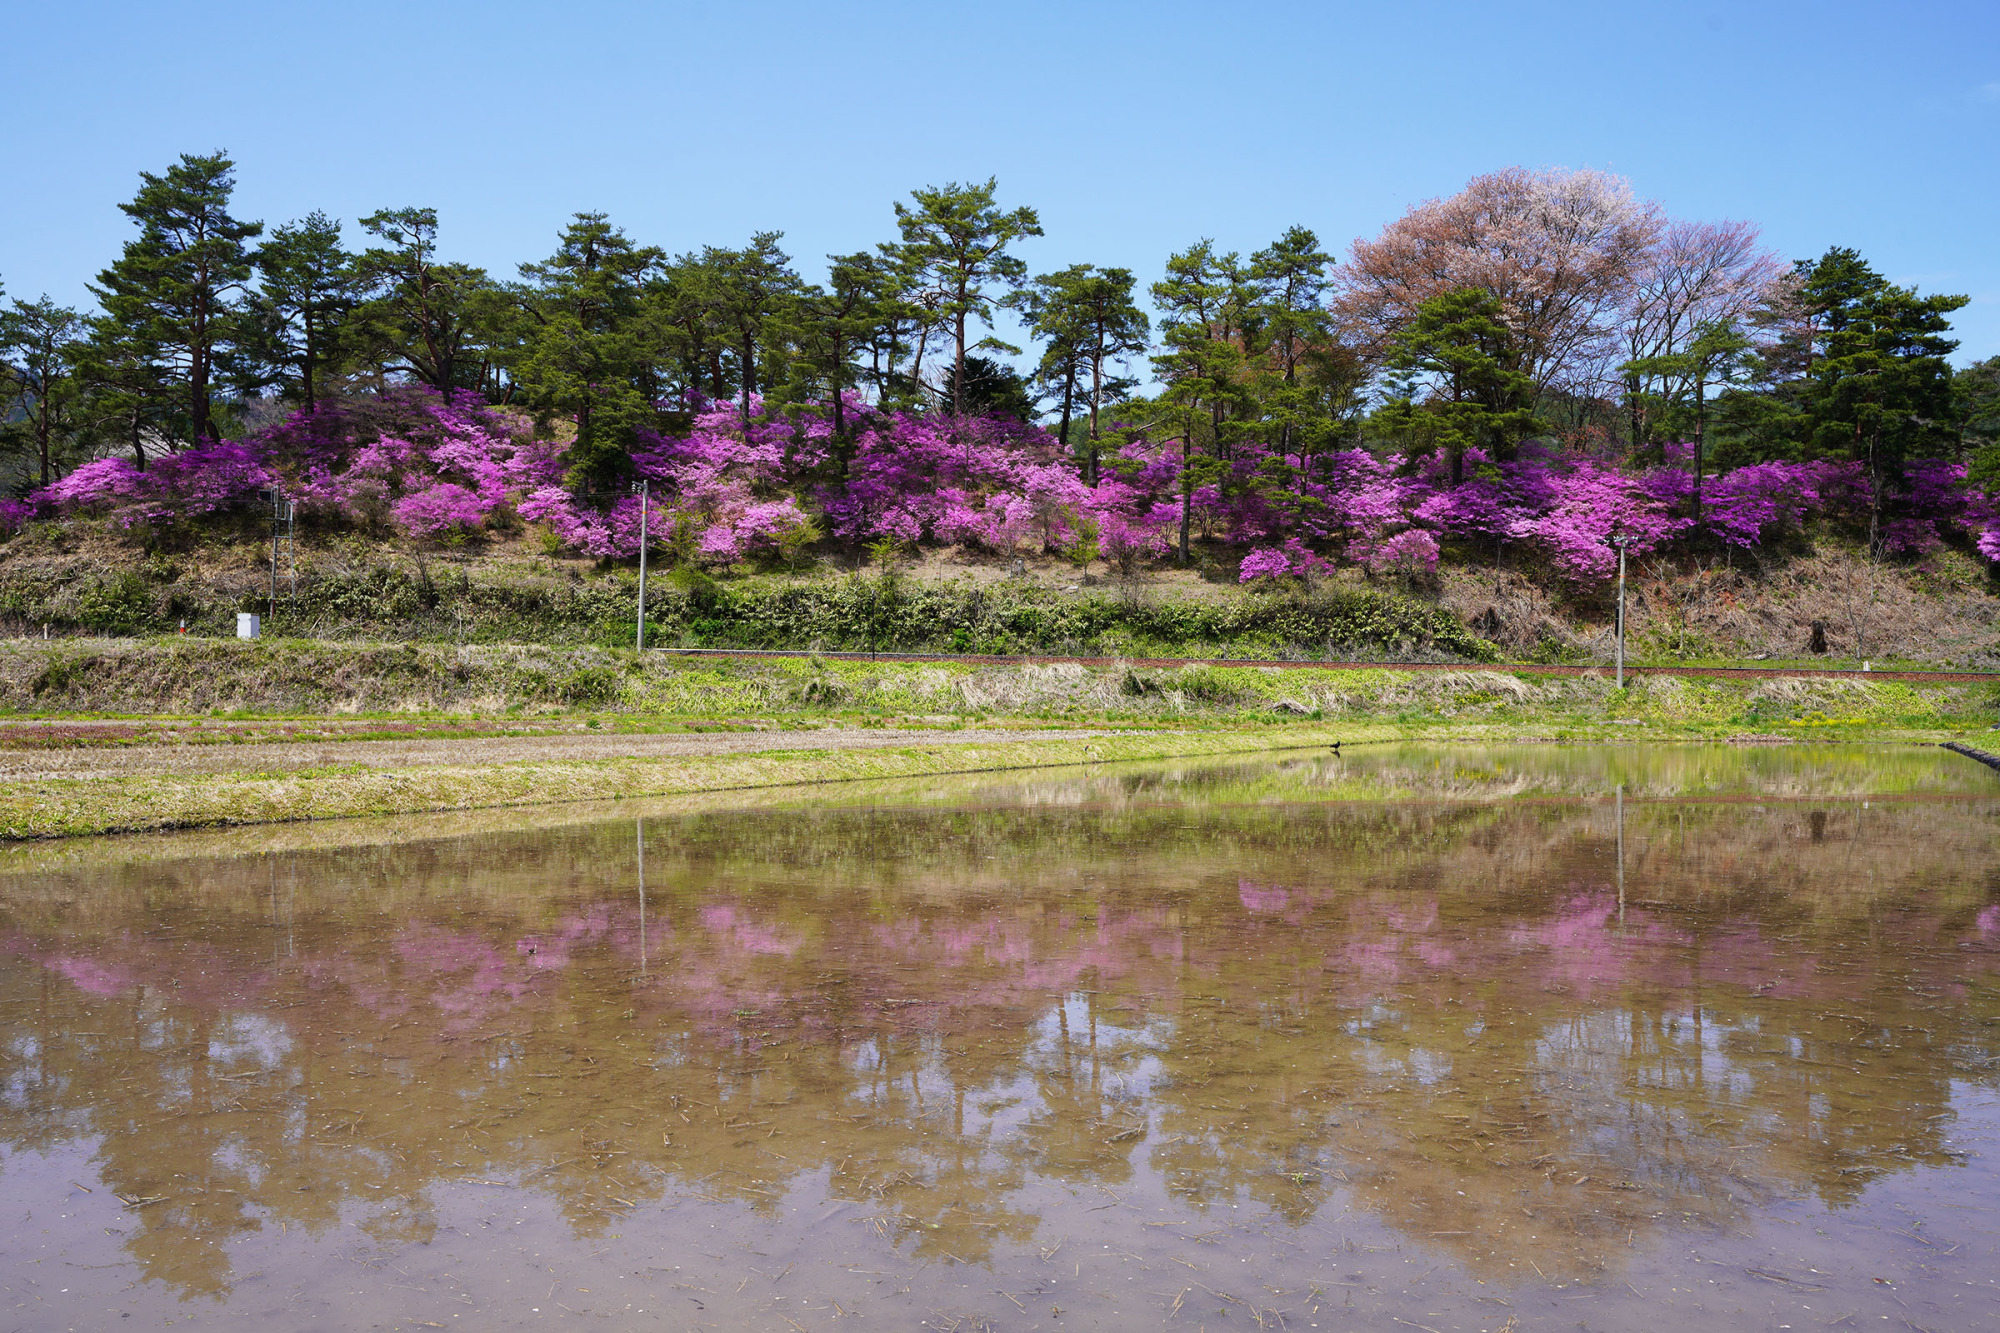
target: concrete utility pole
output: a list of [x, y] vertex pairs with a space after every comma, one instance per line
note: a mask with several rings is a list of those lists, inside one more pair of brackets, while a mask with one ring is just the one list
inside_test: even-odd
[[648, 565], [648, 513], [649, 481], [641, 479], [636, 488], [641, 500], [639, 542], [639, 574], [636, 631], [636, 647], [639, 652], [644, 652], [646, 596]]
[[281, 491], [273, 486], [268, 492], [272, 501], [270, 580], [267, 611], [267, 618], [275, 621], [281, 530], [285, 502]]
[[1626, 607], [1626, 538], [1621, 530], [1614, 528], [1610, 540], [1618, 554], [1618, 582], [1615, 638], [1616, 686], [1621, 692], [1625, 687], [1625, 629]]
[[1617, 864], [1617, 899], [1619, 923], [1623, 925], [1625, 921], [1626, 894], [1625, 889], [1625, 833], [1623, 791], [1623, 785], [1622, 781], [1616, 785], [1615, 802]]

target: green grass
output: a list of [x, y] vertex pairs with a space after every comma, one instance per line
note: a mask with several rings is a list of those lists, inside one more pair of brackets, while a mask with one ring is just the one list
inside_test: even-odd
[[829, 782], [1220, 755], [1394, 738], [1392, 728], [1348, 728], [1338, 730], [1236, 731], [1131, 734], [1067, 740], [940, 742], [887, 749], [794, 751], [696, 758], [507, 763], [386, 770], [354, 764], [279, 774], [239, 773], [16, 781], [0, 792], [0, 838], [13, 840], [571, 802]]

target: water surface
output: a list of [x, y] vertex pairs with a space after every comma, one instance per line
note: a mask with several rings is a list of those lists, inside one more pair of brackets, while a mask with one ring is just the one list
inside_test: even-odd
[[2000, 845], [2000, 778], [1936, 749], [1654, 747], [1382, 748], [1265, 761], [994, 776], [556, 812], [25, 849], [0, 865], [0, 1327], [712, 1328], [1989, 1328], [2000, 1322]]

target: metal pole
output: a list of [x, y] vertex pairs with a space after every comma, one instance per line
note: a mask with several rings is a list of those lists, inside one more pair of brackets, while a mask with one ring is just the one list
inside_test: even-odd
[[1625, 548], [1622, 542], [1618, 545], [1618, 587], [1616, 641], [1616, 686], [1622, 691], [1625, 687], [1625, 621], [1626, 601], [1625, 597], [1626, 567]]
[[280, 523], [282, 518], [283, 499], [281, 492], [274, 487], [271, 492], [273, 503], [271, 560], [271, 570], [268, 615], [270, 619], [275, 620], [275, 608], [278, 578]]
[[641, 970], [642, 977], [646, 974], [648, 962], [647, 951], [647, 909], [644, 855], [645, 838], [643, 818], [635, 819], [637, 846], [637, 870], [639, 905], [639, 935]]
[[640, 483], [641, 510], [640, 517], [639, 565], [639, 577], [636, 645], [638, 651], [644, 652], [646, 595], [648, 563], [648, 511], [649, 482], [643, 479]]
[[286, 510], [287, 540], [290, 568], [290, 585], [289, 594], [291, 606], [287, 609], [296, 612], [297, 575], [296, 550], [296, 503], [288, 500]]
[[1625, 918], [1625, 853], [1623, 795], [1623, 786], [1622, 782], [1617, 785], [1615, 798], [1616, 806], [1617, 872], [1617, 895], [1619, 922], [1623, 925]]

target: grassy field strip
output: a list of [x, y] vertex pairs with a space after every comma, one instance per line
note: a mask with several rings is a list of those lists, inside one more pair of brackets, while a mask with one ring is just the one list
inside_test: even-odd
[[[1487, 664], [1356, 659], [1300, 659], [1245, 656], [1173, 657], [946, 653], [781, 649], [688, 648], [673, 647], [648, 650], [664, 656], [696, 660], [779, 660], [796, 659], [873, 663], [927, 663], [974, 667], [1066, 664], [1100, 668], [1160, 668], [1215, 667], [1284, 670], [1434, 672], [1462, 672], [1473, 669], [1542, 676], [1603, 677], [1614, 673], [1611, 664], [1552, 664], [1501, 661]], [[1650, 675], [1690, 678], [1712, 677], [1754, 679], [1774, 678], [1879, 680], [1930, 683], [1972, 683], [2000, 681], [2000, 672], [1892, 667], [1877, 669], [1823, 665], [1808, 661], [1797, 664], [1711, 664], [1627, 662], [1627, 679]]]
[[892, 749], [791, 751], [664, 760], [618, 760], [425, 767], [390, 771], [350, 768], [281, 774], [236, 773], [18, 782], [0, 794], [0, 838], [15, 840], [601, 800], [764, 787], [1109, 762], [1175, 759], [1405, 738], [1411, 728], [1379, 724], [1230, 731], [1107, 734], [1087, 739], [965, 744], [944, 738]]

